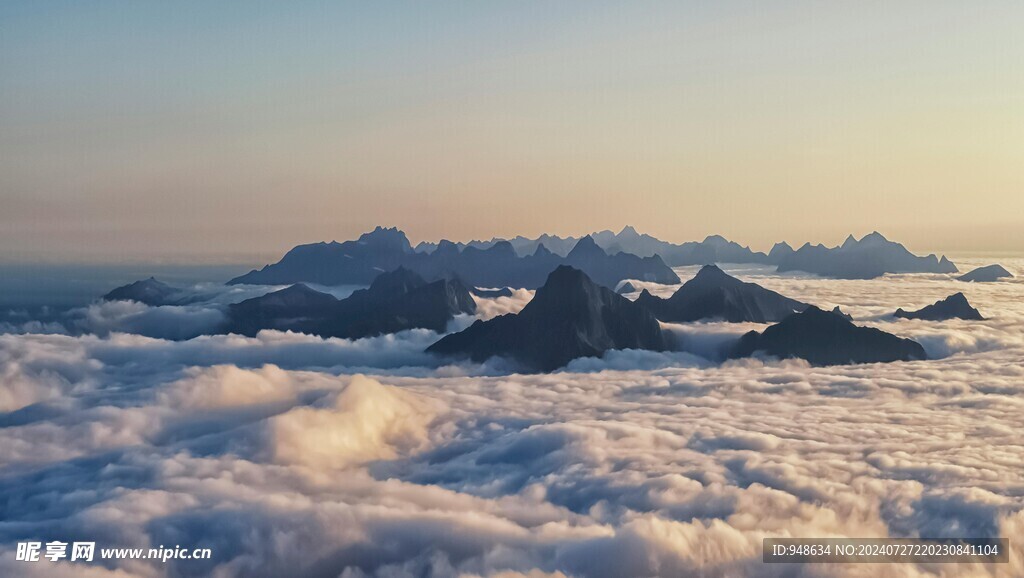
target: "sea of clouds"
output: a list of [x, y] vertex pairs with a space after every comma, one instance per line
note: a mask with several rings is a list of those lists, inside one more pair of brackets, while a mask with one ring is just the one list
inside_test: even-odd
[[[757, 324], [698, 323], [666, 326], [680, 337], [681, 352], [615, 351], [599, 359], [579, 359], [557, 374], [510, 374], [507, 363], [457, 364], [422, 353], [439, 335], [425, 330], [353, 341], [268, 331], [253, 338], [225, 335], [194, 337], [213, 324], [225, 305], [260, 289], [203, 287], [208, 297], [188, 306], [151, 308], [132, 303], [94, 303], [46, 323], [23, 320], [0, 333], [0, 576], [156, 577], [173, 576], [261, 577], [468, 576], [944, 577], [1024, 575], [1024, 444], [1024, 261], [1002, 261], [1018, 279], [992, 284], [964, 284], [944, 275], [902, 275], [867, 281], [828, 280], [754, 267], [726, 267], [726, 271], [826, 309], [838, 305], [860, 322], [920, 341], [934, 360], [812, 369], [805, 362], [755, 359], [721, 362], [720, 348]], [[761, 540], [767, 537], [844, 537], [1009, 537], [1012, 550], [1009, 565], [762, 565]], [[101, 547], [210, 547], [213, 559], [191, 561], [15, 562], [15, 543], [27, 540], [94, 541]], [[988, 319], [937, 323], [890, 319], [894, 308], [915, 309], [961, 290]], [[480, 319], [520, 310], [532, 295], [522, 290], [506, 298], [478, 299]], [[666, 295], [674, 288], [634, 283]], [[689, 279], [696, 269], [680, 268], [680, 278]], [[473, 320], [455, 319], [453, 331]]]

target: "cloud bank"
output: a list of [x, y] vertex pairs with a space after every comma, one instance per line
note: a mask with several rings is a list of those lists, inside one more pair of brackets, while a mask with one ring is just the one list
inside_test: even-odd
[[[497, 366], [453, 366], [421, 353], [438, 335], [424, 330], [352, 342], [269, 331], [252, 338], [212, 336], [176, 341], [114, 331], [99, 335], [5, 334], [0, 343], [0, 574], [26, 576], [344, 576], [719, 576], [960, 577], [1024, 575], [1024, 551], [1014, 538], [1024, 531], [1024, 342], [1024, 314], [1019, 285], [967, 286], [929, 275], [851, 283], [765, 274], [756, 281], [798, 299], [839, 306], [871, 324], [923, 341], [937, 360], [815, 369], [800, 361], [740, 360], [721, 363], [708, 358], [725, 334], [748, 329], [710, 323], [669, 327], [689, 339], [687, 351], [663, 353], [624, 351], [575, 361], [563, 372], [547, 375], [511, 375]], [[763, 537], [921, 536], [1011, 537], [1010, 565], [895, 565], [763, 566], [760, 548]], [[14, 562], [15, 542], [29, 540], [96, 540], [98, 547], [201, 547], [213, 550], [211, 561]], [[958, 287], [991, 319], [978, 323], [889, 321], [883, 313], [932, 301]]]

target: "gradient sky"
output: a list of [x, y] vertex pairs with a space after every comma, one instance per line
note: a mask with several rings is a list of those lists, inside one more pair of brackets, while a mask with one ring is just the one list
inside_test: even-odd
[[351, 238], [376, 224], [401, 226], [413, 240], [589, 232], [629, 224], [667, 240], [684, 241], [718, 233], [763, 250], [776, 240], [835, 242], [876, 229], [918, 251], [1024, 251], [1024, 5], [1020, 2], [590, 2], [0, 2], [0, 260], [269, 260], [296, 243]]

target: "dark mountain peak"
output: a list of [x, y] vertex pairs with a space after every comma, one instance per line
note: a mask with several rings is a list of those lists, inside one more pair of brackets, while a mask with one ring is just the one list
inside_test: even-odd
[[501, 240], [494, 243], [487, 251], [488, 255], [495, 258], [503, 258], [514, 259], [519, 257], [515, 250], [513, 245], [508, 240]]
[[446, 336], [426, 350], [433, 353], [465, 355], [480, 362], [494, 356], [512, 357], [532, 370], [552, 371], [579, 357], [599, 356], [609, 349], [642, 349], [665, 350], [666, 340], [657, 321], [651, 313], [641, 306], [592, 281], [584, 272], [569, 266], [558, 266], [548, 277], [544, 285], [538, 289], [534, 297], [519, 314], [504, 315], [487, 321], [478, 321], [464, 331]]
[[1010, 272], [1000, 265], [995, 264], [977, 268], [959, 277], [958, 280], [972, 282], [994, 282], [1001, 278], [1012, 278], [1013, 276]]
[[412, 252], [412, 247], [405, 233], [396, 227], [385, 228], [380, 226], [376, 226], [373, 231], [363, 234], [358, 238], [357, 242], [367, 244], [399, 248], [404, 252]]
[[857, 245], [859, 243], [851, 233], [840, 247], [845, 248], [849, 248]]
[[702, 243], [712, 245], [727, 245], [731, 242], [722, 236], [717, 234], [709, 235], [708, 234]]
[[287, 295], [321, 294], [325, 294], [311, 288], [307, 285], [303, 283], [297, 283], [288, 287], [268, 294]]
[[786, 242], [776, 242], [773, 246], [768, 255], [768, 260], [773, 263], [778, 264], [783, 259], [791, 255], [794, 251], [792, 247]]
[[958, 292], [952, 295], [951, 295], [944, 300], [943, 301], [948, 303], [962, 305], [970, 305], [965, 295], [961, 292]]
[[393, 271], [382, 273], [370, 284], [370, 291], [377, 293], [398, 294], [406, 293], [414, 289], [425, 285], [426, 281], [418, 274], [402, 266], [400, 266]]
[[542, 243], [539, 243], [536, 249], [533, 254], [534, 257], [544, 257], [549, 256], [554, 254]]
[[228, 322], [225, 328], [225, 332], [253, 336], [263, 329], [296, 330], [302, 331], [302, 324], [316, 316], [328, 314], [340, 302], [331, 295], [316, 291], [301, 283], [277, 291], [229, 305], [228, 310]]
[[834, 365], [902, 361], [926, 359], [926, 353], [919, 343], [890, 334], [875, 328], [857, 326], [845, 317], [824, 311], [814, 306], [809, 306], [802, 312], [793, 314], [760, 333], [752, 331], [744, 335], [736, 345], [731, 357], [749, 356], [758, 351], [780, 358], [802, 358], [814, 365]]
[[870, 243], [874, 244], [879, 243], [889, 243], [888, 239], [881, 234], [877, 231], [873, 231], [873, 232], [869, 234], [864, 236], [860, 241], [861, 244], [866, 243]]
[[244, 301], [237, 305], [259, 302], [263, 306], [305, 306], [329, 304], [338, 301], [333, 295], [315, 290], [302, 283], [298, 283], [286, 288], [255, 298]]
[[441, 239], [438, 243], [434, 253], [438, 255], [444, 255], [459, 254], [459, 246], [455, 243], [447, 239]]
[[596, 242], [592, 236], [588, 235], [579, 239], [579, 240], [567, 256], [568, 259], [573, 259], [584, 258], [594, 256], [606, 256], [605, 252]]
[[959, 292], [916, 311], [908, 312], [900, 308], [893, 315], [898, 318], [938, 321], [956, 318], [968, 320], [983, 320], [984, 318], [977, 309], [971, 306], [963, 292]]
[[634, 227], [630, 225], [626, 225], [617, 235], [617, 237], [624, 238], [637, 238], [641, 236]]
[[180, 294], [182, 290], [162, 282], [151, 276], [151, 277], [116, 288], [104, 295], [102, 299], [108, 301], [117, 301], [128, 300], [135, 301], [152, 306], [168, 305], [174, 303], [174, 297]]
[[570, 294], [575, 294], [584, 291], [592, 285], [596, 286], [584, 272], [576, 268], [566, 265], [560, 265], [550, 273], [544, 285], [537, 289], [535, 299], [539, 297], [556, 294], [560, 297]]
[[636, 291], [635, 287], [632, 283], [627, 281], [618, 287], [616, 290], [617, 293], [622, 294], [631, 293]]
[[742, 283], [741, 281], [731, 276], [726, 273], [716, 265], [712, 264], [708, 264], [703, 266], [690, 281], [698, 285], [716, 285]]
[[169, 285], [156, 279], [155, 276], [150, 276], [148, 278], [134, 282], [129, 286], [144, 287], [156, 287], [165, 288], [170, 287]]
[[758, 322], [762, 323], [778, 321], [793, 313], [804, 309], [806, 305], [755, 284], [742, 281], [729, 275], [714, 265], [706, 265], [691, 279], [686, 282], [669, 299], [662, 299], [645, 292], [636, 301], [651, 310], [660, 320], [668, 322], [689, 322], [705, 319], [722, 319], [729, 322]]

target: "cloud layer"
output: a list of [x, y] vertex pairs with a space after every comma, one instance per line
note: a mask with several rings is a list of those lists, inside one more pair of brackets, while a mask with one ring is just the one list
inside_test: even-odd
[[[940, 276], [910, 276], [862, 282], [833, 281], [748, 270], [746, 276], [787, 295], [826, 306], [840, 305], [861, 320], [922, 341], [937, 360], [815, 369], [799, 361], [740, 360], [721, 364], [708, 358], [724, 337], [749, 328], [712, 323], [671, 326], [689, 344], [682, 353], [611, 352], [602, 359], [577, 359], [564, 372], [548, 375], [505, 374], [499, 366], [450, 366], [421, 352], [437, 335], [423, 330], [354, 342], [267, 331], [254, 338], [216, 336], [174, 341], [113, 331], [96, 335], [5, 334], [0, 343], [0, 575], [171, 576], [640, 576], [991, 576], [1024, 574], [1023, 551], [1013, 538], [1024, 531], [1024, 342], [1024, 307], [1019, 283], [967, 287]], [[763, 537], [918, 536], [1011, 537], [1011, 564], [996, 568], [965, 565], [762, 566], [760, 550]], [[98, 547], [202, 547], [213, 549], [212, 561], [15, 563], [14, 542], [27, 539], [96, 540]], [[955, 291], [960, 289], [989, 319], [981, 323], [894, 321], [884, 317], [898, 306], [920, 306]], [[514, 307], [515, 297], [481, 315]]]

